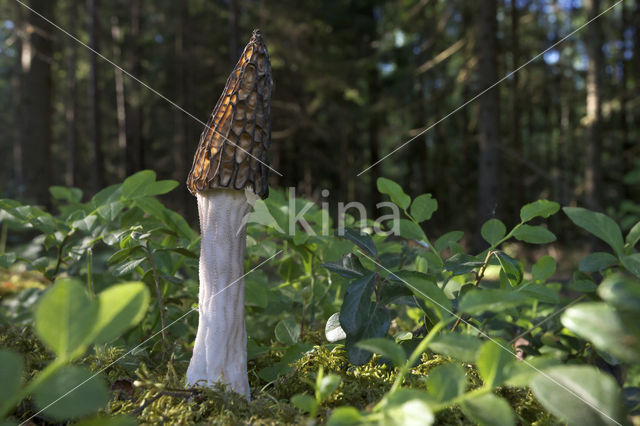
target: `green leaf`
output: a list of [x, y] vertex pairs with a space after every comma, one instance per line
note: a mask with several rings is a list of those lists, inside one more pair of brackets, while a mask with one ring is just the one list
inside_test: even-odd
[[416, 221], [420, 222], [431, 219], [434, 212], [438, 209], [438, 205], [437, 200], [433, 199], [431, 194], [422, 194], [415, 199], [411, 205], [411, 209], [410, 210], [411, 214]]
[[634, 254], [623, 256], [620, 259], [624, 267], [631, 273], [637, 277], [640, 277], [640, 253], [634, 253]]
[[179, 182], [174, 180], [162, 180], [151, 183], [147, 189], [146, 187], [146, 196], [152, 196], [161, 195], [167, 193], [171, 191], [179, 185]]
[[443, 332], [434, 338], [432, 342], [429, 345], [429, 349], [435, 352], [469, 363], [475, 363], [478, 351], [484, 342], [475, 336], [448, 332]]
[[113, 272], [115, 276], [120, 276], [128, 274], [132, 272], [147, 259], [143, 256], [142, 258], [134, 259], [124, 263], [115, 268]]
[[363, 349], [382, 355], [382, 356], [390, 359], [396, 367], [402, 366], [406, 361], [406, 354], [400, 345], [391, 340], [383, 338], [374, 338], [363, 340], [357, 343], [357, 346]]
[[496, 289], [473, 289], [464, 294], [459, 305], [459, 311], [471, 314], [480, 314], [486, 311], [490, 311], [499, 312], [506, 309], [518, 306], [526, 302], [527, 298], [519, 292]]
[[40, 339], [62, 359], [70, 360], [83, 354], [90, 342], [91, 331], [98, 317], [98, 308], [97, 304], [92, 303], [83, 286], [77, 280], [66, 278], [57, 280], [51, 288], [40, 298], [35, 313], [35, 329]]
[[556, 267], [557, 267], [555, 259], [551, 256], [545, 255], [540, 258], [532, 268], [532, 276], [535, 281], [545, 281], [552, 276], [556, 271]]
[[398, 278], [402, 283], [414, 292], [418, 297], [424, 300], [427, 305], [436, 311], [440, 319], [442, 319], [450, 316], [453, 309], [451, 301], [446, 296], [443, 290], [438, 287], [435, 282], [431, 281], [421, 274], [405, 271], [401, 271], [393, 275]]
[[355, 425], [359, 424], [362, 420], [362, 416], [356, 408], [349, 406], [343, 406], [335, 409], [332, 413], [327, 423], [327, 426], [344, 426]]
[[563, 364], [561, 360], [548, 356], [541, 356], [537, 357], [533, 356], [527, 356], [525, 360], [514, 360], [508, 365], [507, 372], [507, 379], [505, 383], [510, 386], [517, 387], [524, 387], [528, 386], [533, 377], [541, 370]]
[[294, 319], [290, 318], [286, 318], [278, 322], [275, 328], [275, 337], [279, 342], [289, 346], [295, 344], [299, 339], [301, 330], [299, 325]]
[[617, 312], [610, 306], [604, 303], [593, 302], [584, 303], [568, 308], [562, 316], [561, 321], [564, 326], [578, 335], [592, 342], [595, 347], [611, 354], [623, 360], [635, 362], [640, 358], [640, 342], [637, 335], [633, 334], [626, 328]]
[[[507, 343], [496, 341], [487, 341], [482, 345], [477, 354], [477, 366], [485, 386], [492, 388], [499, 386], [508, 378], [508, 374], [509, 364], [515, 359], [515, 355], [505, 348], [509, 347]], [[503, 347], [497, 343], [501, 343]]]
[[390, 316], [388, 310], [382, 306], [377, 305], [372, 314], [367, 317], [358, 333], [354, 335], [347, 335], [345, 346], [350, 362], [355, 365], [361, 365], [365, 363], [371, 358], [371, 353], [368, 351], [355, 346], [359, 340], [378, 337], [382, 337], [387, 334], [390, 324]]
[[481, 229], [481, 234], [484, 239], [492, 246], [499, 242], [506, 234], [506, 227], [503, 222], [498, 219], [490, 219], [484, 223]]
[[458, 242], [464, 235], [464, 231], [452, 231], [443, 235], [435, 241], [434, 246], [437, 252], [441, 252], [447, 248], [453, 243]]
[[550, 243], [556, 240], [556, 236], [552, 232], [545, 228], [541, 226], [533, 226], [524, 224], [513, 230], [513, 236], [520, 241], [526, 242], [532, 244], [543, 244]]
[[376, 274], [369, 274], [355, 281], [347, 288], [339, 316], [340, 324], [347, 334], [355, 334], [361, 329], [367, 318], [370, 314], [372, 305], [371, 298], [375, 282]]
[[597, 272], [608, 268], [618, 263], [618, 259], [610, 253], [602, 252], [596, 252], [588, 255], [582, 259], [579, 265], [579, 270], [586, 273]]
[[367, 253], [375, 257], [377, 256], [377, 251], [372, 239], [370, 235], [360, 233], [359, 231], [348, 228], [344, 228], [344, 237], [354, 243], [358, 247]]
[[143, 170], [132, 175], [125, 180], [122, 185], [122, 194], [125, 199], [133, 200], [150, 195], [150, 189], [156, 178], [156, 173], [151, 170]]
[[291, 403], [299, 409], [304, 412], [311, 413], [316, 407], [316, 400], [311, 396], [307, 394], [297, 394], [291, 397]]
[[565, 207], [562, 209], [572, 221], [576, 225], [584, 229], [611, 246], [615, 253], [619, 255], [623, 253], [624, 245], [622, 235], [620, 229], [613, 219], [601, 213], [595, 212], [583, 208]]
[[629, 248], [634, 248], [640, 239], [640, 222], [637, 222], [631, 229], [627, 235], [625, 241], [629, 246]]
[[130, 282], [110, 286], [99, 294], [97, 299], [98, 311], [98, 315], [92, 330], [93, 342], [100, 343], [106, 343], [118, 337], [128, 329], [140, 322], [146, 313], [150, 299], [149, 291], [143, 282]]
[[68, 201], [72, 203], [78, 203], [82, 198], [83, 193], [81, 189], [77, 188], [71, 188], [60, 186], [50, 186], [49, 191], [54, 198], [60, 200], [64, 200]]
[[110, 395], [106, 385], [101, 377], [91, 377], [95, 375], [86, 367], [68, 365], [63, 367], [42, 383], [35, 391], [33, 395], [33, 400], [38, 410], [43, 410], [43, 415], [56, 421], [60, 421], [89, 415], [94, 413], [105, 406], [109, 400]]
[[496, 252], [496, 256], [499, 262], [502, 269], [506, 275], [510, 285], [514, 287], [518, 285], [522, 282], [523, 276], [523, 267], [521, 263], [517, 260], [512, 258], [503, 252]]
[[406, 389], [400, 388], [397, 391], [386, 397], [386, 403], [383, 409], [384, 418], [381, 424], [392, 426], [427, 426], [432, 424], [435, 419], [433, 412], [429, 406], [430, 400], [430, 395], [423, 391], [412, 389]]
[[526, 205], [521, 208], [520, 216], [523, 223], [531, 220], [536, 217], [540, 217], [547, 218], [552, 215], [558, 212], [560, 206], [558, 203], [546, 200], [540, 200]]
[[447, 402], [463, 394], [466, 386], [466, 374], [464, 369], [460, 364], [449, 363], [448, 364], [440, 365], [430, 370], [427, 379], [427, 392], [433, 396], [439, 402]]
[[529, 297], [538, 301], [544, 303], [556, 304], [560, 302], [557, 292], [550, 288], [544, 285], [530, 282], [521, 287], [518, 291]]
[[326, 400], [339, 386], [341, 382], [340, 376], [333, 374], [329, 374], [322, 377], [322, 380], [321, 380], [317, 390], [321, 401]]
[[328, 318], [325, 328], [325, 336], [328, 342], [336, 342], [342, 340], [346, 338], [346, 334], [340, 325], [339, 313], [334, 313]]
[[402, 237], [409, 239], [413, 239], [419, 241], [425, 241], [426, 237], [421, 227], [415, 223], [407, 219], [399, 219], [399, 226], [400, 230], [399, 232]]
[[603, 300], [613, 305], [617, 308], [623, 311], [627, 310], [638, 313], [640, 312], [640, 282], [633, 280], [622, 274], [614, 274], [605, 278], [598, 288], [598, 293]]
[[408, 209], [411, 202], [411, 198], [406, 194], [405, 194], [400, 185], [389, 179], [383, 177], [377, 178], [377, 188], [380, 193], [388, 195], [393, 203], [397, 205], [404, 210]]
[[24, 364], [22, 358], [19, 354], [13, 352], [6, 349], [0, 349], [0, 383], [3, 383], [0, 387], [0, 401], [6, 401], [16, 393], [17, 393], [22, 384], [22, 377]]
[[614, 421], [619, 424], [626, 423], [621, 411], [621, 403], [619, 399], [619, 388], [613, 377], [589, 366], [558, 366], [543, 371], [535, 376], [531, 383], [531, 387], [536, 397], [551, 413], [570, 424], [581, 425], [611, 425]]
[[245, 284], [245, 302], [247, 305], [256, 306], [262, 308], [266, 308], [268, 304], [268, 293], [266, 288], [264, 284], [256, 281], [247, 277]]
[[359, 278], [365, 275], [368, 271], [362, 265], [357, 256], [352, 253], [349, 253], [343, 257], [340, 262], [332, 262], [321, 264], [325, 268], [346, 278], [352, 279], [355, 278]]
[[515, 425], [515, 416], [511, 407], [504, 399], [492, 394], [485, 394], [466, 399], [460, 404], [463, 411], [471, 420], [481, 426], [510, 426]]

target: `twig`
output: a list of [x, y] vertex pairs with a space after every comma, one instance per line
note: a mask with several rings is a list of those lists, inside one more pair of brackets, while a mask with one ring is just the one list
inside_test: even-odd
[[[484, 277], [485, 272], [490, 258], [496, 252], [492, 251], [489, 251], [484, 261], [482, 266], [476, 275], [476, 279], [474, 283], [474, 287], [478, 287], [480, 282]], [[462, 320], [464, 315], [458, 316], [456, 321], [452, 327], [450, 331], [454, 331]]]

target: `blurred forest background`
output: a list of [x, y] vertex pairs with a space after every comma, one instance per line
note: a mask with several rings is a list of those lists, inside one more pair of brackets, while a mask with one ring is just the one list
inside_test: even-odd
[[[270, 51], [275, 89], [272, 105], [272, 166], [284, 176], [271, 175], [272, 187], [296, 186], [298, 195], [319, 200], [321, 189], [330, 189], [329, 202], [364, 201], [373, 214], [380, 198], [375, 181], [381, 175], [398, 181], [411, 196], [430, 191], [441, 206], [430, 225], [435, 235], [455, 228], [472, 231], [494, 214], [510, 225], [518, 221], [519, 206], [539, 198], [606, 211], [630, 227], [637, 220], [640, 173], [638, 158], [640, 127], [640, 0], [625, 0], [505, 81], [423, 134], [427, 128], [612, 5], [615, 1], [583, 0], [411, 0], [279, 1], [243, 0], [128, 1], [20, 0], [205, 122], [254, 27], [261, 29]], [[161, 177], [185, 181], [203, 126], [13, 0], [0, 0], [0, 26], [0, 195], [42, 204], [50, 204], [49, 185], [67, 185], [81, 188], [86, 196], [141, 169], [152, 168]], [[164, 200], [194, 222], [195, 201], [183, 185]], [[416, 135], [416, 140], [361, 175], [361, 171]]]

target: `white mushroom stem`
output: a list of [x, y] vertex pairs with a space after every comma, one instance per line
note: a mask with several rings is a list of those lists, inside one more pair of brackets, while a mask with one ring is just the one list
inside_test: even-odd
[[234, 391], [250, 398], [250, 393], [247, 372], [246, 334], [244, 315], [244, 258], [246, 239], [246, 223], [243, 219], [251, 208], [243, 191], [228, 189], [212, 189], [199, 192], [197, 196], [201, 230], [201, 251], [199, 265], [199, 323], [192, 357], [186, 375], [187, 385], [195, 385], [212, 386], [217, 382], [225, 383]]

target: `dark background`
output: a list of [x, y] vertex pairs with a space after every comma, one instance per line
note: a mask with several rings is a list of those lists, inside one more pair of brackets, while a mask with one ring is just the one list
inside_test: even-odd
[[[640, 171], [637, 167], [640, 63], [640, 0], [627, 0], [442, 122], [375, 167], [358, 177], [361, 171], [615, 3], [611, 1], [548, 0], [464, 1], [460, 0], [338, 1], [281, 0], [175, 1], [21, 0], [197, 117], [205, 123], [253, 28], [260, 28], [270, 51], [275, 89], [272, 105], [272, 166], [285, 176], [271, 176], [272, 187], [296, 186], [298, 195], [319, 200], [321, 189], [329, 188], [332, 207], [339, 201], [362, 201], [375, 215], [375, 203], [381, 200], [374, 183], [379, 175], [398, 181], [411, 196], [431, 191], [441, 206], [430, 224], [434, 236], [455, 228], [473, 232], [481, 222], [495, 215], [511, 225], [518, 221], [520, 205], [541, 198], [608, 212], [628, 228], [637, 220]], [[86, 199], [98, 190], [142, 169], [154, 169], [161, 178], [186, 179], [203, 126], [13, 0], [1, 0], [0, 5], [0, 196], [48, 205], [50, 185], [80, 186]], [[195, 201], [182, 185], [163, 200], [194, 222]], [[560, 216], [550, 223], [563, 240], [569, 239]]]

